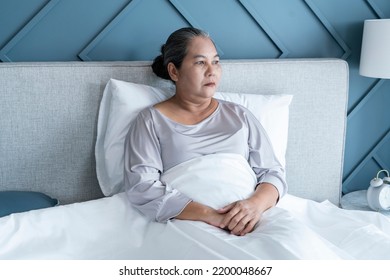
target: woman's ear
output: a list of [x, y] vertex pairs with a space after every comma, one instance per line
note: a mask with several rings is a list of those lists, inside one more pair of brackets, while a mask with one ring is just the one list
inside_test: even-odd
[[168, 62], [167, 68], [169, 75], [174, 82], [177, 82], [178, 80], [178, 71], [175, 65], [171, 62], [169, 64]]

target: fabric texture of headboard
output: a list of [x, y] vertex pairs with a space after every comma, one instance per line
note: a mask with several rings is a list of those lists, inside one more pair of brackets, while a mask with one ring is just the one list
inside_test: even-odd
[[[157, 78], [151, 71], [149, 62], [34, 62], [30, 63], [0, 63], [0, 190], [18, 190], [39, 191], [59, 199], [62, 204], [94, 199], [102, 197], [96, 176], [94, 153], [99, 106], [104, 88], [110, 78], [146, 84], [158, 87], [172, 87], [171, 83]], [[289, 136], [287, 154], [287, 180], [291, 194], [319, 201], [328, 200], [337, 205], [340, 201], [346, 122], [346, 112], [348, 96], [348, 66], [345, 61], [338, 59], [278, 59], [274, 60], [227, 60], [222, 62], [223, 77], [218, 91], [255, 94], [294, 94], [290, 109]]]

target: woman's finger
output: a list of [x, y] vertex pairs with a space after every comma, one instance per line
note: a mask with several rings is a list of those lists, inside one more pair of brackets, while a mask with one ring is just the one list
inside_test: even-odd
[[238, 207], [236, 207], [236, 203], [232, 204], [228, 211], [227, 210], [224, 218], [221, 223], [221, 228], [225, 228], [229, 226], [231, 222], [231, 221], [240, 211]]
[[248, 222], [245, 228], [241, 231], [240, 235], [243, 236], [253, 231], [256, 225], [259, 220], [260, 219], [252, 219], [252, 220]]
[[231, 203], [223, 207], [224, 208], [217, 209], [217, 212], [221, 214], [227, 213], [229, 211], [234, 207], [235, 203], [234, 201], [233, 203]]
[[[249, 222], [250, 224], [251, 218], [250, 220], [249, 216], [243, 216], [235, 225], [232, 229], [231, 227], [231, 233], [235, 235], [242, 235], [242, 234], [248, 225]], [[232, 223], [235, 222], [233, 218], [232, 220]]]

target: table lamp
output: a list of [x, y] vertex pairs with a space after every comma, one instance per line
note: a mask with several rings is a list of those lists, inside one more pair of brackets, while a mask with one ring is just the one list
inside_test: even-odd
[[[385, 79], [390, 79], [390, 19], [377, 19], [375, 20], [365, 20], [364, 23], [360, 63], [359, 74], [366, 77]], [[390, 185], [382, 182], [381, 184], [373, 185], [371, 184], [367, 192], [367, 201], [370, 208], [376, 210], [390, 210]], [[388, 175], [388, 170], [381, 170], [380, 172], [385, 171]], [[374, 179], [370, 182], [376, 182]]]
[[373, 78], [390, 79], [390, 19], [377, 19], [375, 20], [365, 20], [364, 23], [360, 62], [359, 75], [365, 76]]

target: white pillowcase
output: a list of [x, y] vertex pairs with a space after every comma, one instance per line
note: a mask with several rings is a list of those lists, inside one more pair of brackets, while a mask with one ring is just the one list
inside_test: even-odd
[[[150, 86], [111, 79], [107, 84], [104, 91], [100, 106], [98, 119], [97, 138], [95, 149], [96, 165], [97, 177], [102, 191], [104, 195], [109, 196], [123, 191], [124, 161], [124, 146], [125, 138], [131, 123], [142, 109], [160, 102], [169, 98], [173, 93]], [[243, 105], [249, 109], [261, 123], [267, 132], [273, 146], [276, 156], [284, 167], [285, 164], [285, 155], [287, 147], [288, 130], [289, 108], [292, 99], [292, 95], [264, 95], [229, 93], [218, 93], [215, 94], [215, 98], [234, 102]]]

